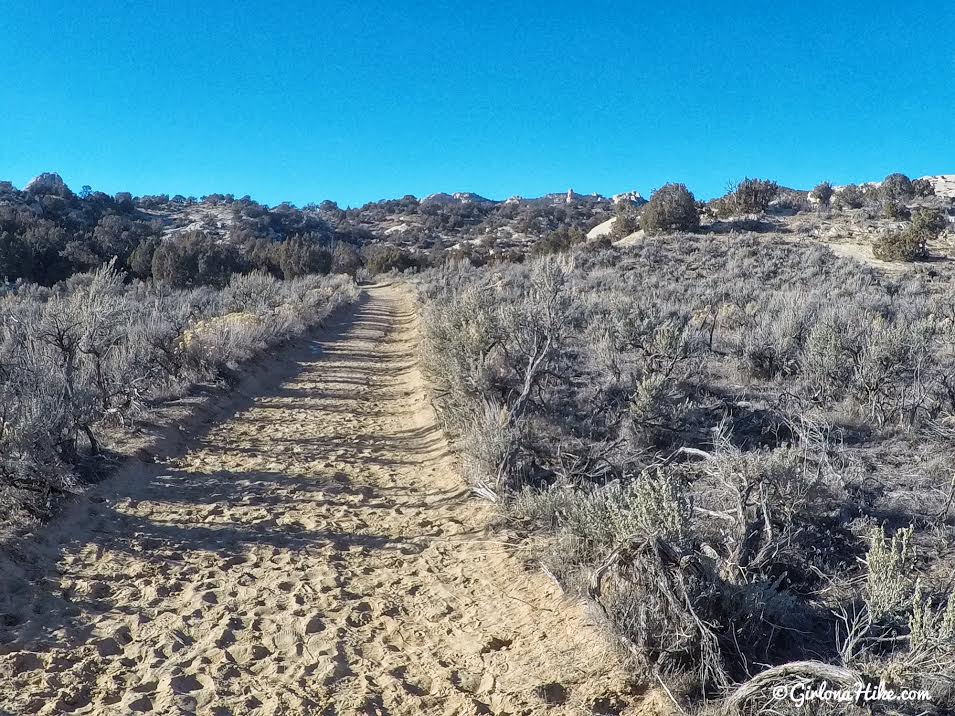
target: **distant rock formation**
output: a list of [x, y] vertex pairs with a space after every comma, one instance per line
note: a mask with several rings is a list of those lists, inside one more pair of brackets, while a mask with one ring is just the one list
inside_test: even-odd
[[441, 192], [441, 193], [430, 194], [421, 199], [420, 204], [433, 204], [446, 205], [454, 202], [454, 198], [449, 194]]
[[452, 195], [454, 199], [463, 203], [484, 203], [489, 204], [498, 203], [480, 195], [478, 195], [472, 192], [457, 192]]
[[933, 175], [922, 177], [931, 183], [935, 191], [935, 195], [944, 198], [955, 198], [955, 175], [951, 174], [949, 175]]
[[429, 195], [423, 198], [420, 203], [423, 204], [432, 204], [447, 205], [455, 203], [460, 203], [465, 204], [470, 203], [495, 204], [496, 202], [471, 192], [456, 192], [452, 194], [448, 194], [443, 192]]
[[628, 201], [634, 204], [644, 204], [646, 201], [639, 192], [633, 191], [613, 195], [612, 200], [615, 205], [624, 201]]
[[39, 194], [50, 194], [63, 197], [71, 195], [72, 193], [60, 175], [56, 173], [43, 173], [32, 179], [25, 187], [23, 191]]

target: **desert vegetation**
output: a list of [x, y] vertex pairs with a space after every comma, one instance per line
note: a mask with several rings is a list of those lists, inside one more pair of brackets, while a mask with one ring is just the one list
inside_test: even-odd
[[716, 215], [723, 218], [748, 214], [756, 214], [764, 212], [768, 209], [771, 203], [780, 194], [780, 189], [775, 181], [745, 178], [731, 187], [725, 195], [712, 203], [713, 210]]
[[671, 183], [663, 186], [652, 194], [649, 202], [643, 209], [641, 216], [641, 227], [649, 234], [665, 231], [691, 231], [699, 227], [700, 223], [699, 211], [693, 194], [682, 184], [675, 184]]
[[203, 270], [213, 272], [207, 284], [177, 289], [175, 282], [135, 280], [118, 268], [116, 259], [88, 273], [77, 274], [51, 288], [28, 284], [8, 287], [0, 297], [0, 402], [3, 412], [0, 433], [0, 505], [9, 512], [2, 528], [7, 529], [20, 513], [38, 517], [47, 515], [57, 496], [76, 490], [82, 481], [109, 467], [100, 454], [101, 434], [131, 426], [164, 400], [182, 395], [193, 384], [221, 378], [250, 358], [322, 321], [339, 304], [354, 300], [357, 294], [353, 280], [344, 276], [302, 276], [283, 281], [263, 272], [223, 275], [216, 264]]
[[[376, 272], [422, 264], [425, 259], [393, 244], [376, 244], [374, 237], [333, 205], [300, 209], [284, 203], [271, 208], [246, 198], [236, 199], [227, 195], [210, 195], [201, 199], [163, 196], [133, 197], [124, 191], [113, 196], [85, 189], [76, 195], [55, 175], [43, 175], [46, 180], [19, 192], [6, 183], [0, 184], [0, 277], [8, 282], [22, 281], [48, 286], [115, 261], [115, 267], [143, 280], [154, 278], [174, 287], [225, 286], [232, 275], [261, 271], [283, 279], [315, 274], [354, 274], [371, 260], [369, 270]], [[390, 252], [390, 260], [381, 261], [384, 252]]]
[[810, 194], [813, 199], [817, 202], [820, 208], [830, 208], [832, 198], [834, 194], [834, 190], [832, 186], [827, 180], [816, 185]]
[[[911, 222], [901, 229], [890, 230], [873, 244], [873, 255], [880, 260], [891, 261], [913, 261], [926, 258], [928, 243], [937, 239], [945, 226], [945, 220], [940, 211], [933, 209], [918, 209], [911, 215]], [[888, 207], [899, 207], [889, 203]]]
[[[797, 191], [765, 179], [743, 179], [716, 200], [700, 202], [684, 184], [665, 184], [646, 201], [631, 192], [611, 199], [564, 194], [499, 202], [468, 194], [411, 196], [344, 209], [329, 201], [302, 207], [261, 205], [249, 198], [107, 195], [85, 188], [77, 196], [51, 178], [21, 192], [0, 184], [0, 385], [5, 413], [0, 429], [0, 501], [37, 518], [107, 464], [103, 440], [196, 384], [224, 377], [243, 361], [302, 332], [358, 293], [353, 278], [415, 273], [425, 335], [422, 356], [435, 388], [435, 404], [475, 493], [494, 501], [517, 531], [542, 537], [536, 557], [562, 589], [592, 604], [624, 651], [684, 709], [716, 707], [748, 713], [780, 711], [771, 690], [781, 682], [879, 683], [930, 690], [933, 709], [955, 708], [955, 604], [950, 598], [955, 487], [950, 442], [955, 433], [955, 291], [942, 255], [953, 205], [927, 182], [892, 173], [881, 183]], [[839, 258], [826, 247], [852, 235], [863, 245], [868, 266]]]
[[[669, 231], [624, 249], [589, 245], [523, 263], [481, 268], [452, 262], [418, 281], [426, 336], [423, 356], [436, 387], [436, 404], [475, 492], [494, 501], [516, 526], [547, 535], [540, 561], [565, 590], [591, 601], [632, 658], [660, 679], [683, 708], [709, 703], [745, 713], [782, 713], [793, 706], [772, 699], [772, 687], [786, 681], [849, 683], [859, 681], [930, 690], [931, 704], [892, 704], [903, 713], [955, 706], [955, 600], [950, 599], [953, 486], [951, 443], [955, 398], [951, 377], [955, 352], [951, 282], [927, 270], [893, 278], [827, 251], [750, 233], [718, 236]], [[908, 231], [912, 242], [938, 228], [937, 217], [917, 212]], [[733, 200], [762, 206], [774, 187], [759, 182]]]
[[[567, 232], [577, 236], [612, 215], [613, 203], [604, 197], [553, 195], [532, 199], [515, 198], [502, 202], [468, 194], [437, 194], [421, 199], [411, 196], [342, 209], [332, 200], [300, 207], [285, 203], [270, 207], [245, 197], [214, 193], [201, 198], [161, 195], [135, 197], [126, 191], [111, 195], [85, 187], [75, 195], [56, 174], [43, 174], [22, 190], [0, 181], [0, 278], [10, 281], [20, 280], [50, 286], [75, 274], [89, 271], [116, 258], [116, 266], [143, 280], [154, 276], [180, 288], [211, 284], [222, 287], [231, 275], [260, 270], [284, 279], [307, 274], [345, 273], [353, 275], [364, 268], [371, 274], [417, 270], [443, 261], [446, 255], [478, 262], [518, 259], [538, 240], [567, 244]], [[633, 211], [628, 217], [634, 231], [639, 218]]]

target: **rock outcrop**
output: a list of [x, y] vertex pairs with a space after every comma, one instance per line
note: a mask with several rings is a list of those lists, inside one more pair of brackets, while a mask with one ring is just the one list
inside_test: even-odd
[[613, 229], [613, 225], [615, 221], [616, 217], [612, 217], [589, 230], [586, 235], [587, 239], [595, 239], [610, 235]]
[[955, 173], [948, 175], [937, 175], [922, 177], [931, 183], [935, 191], [935, 195], [944, 198], [955, 198]]
[[615, 205], [616, 204], [626, 201], [639, 205], [646, 203], [646, 201], [639, 192], [633, 191], [613, 195], [612, 200]]
[[465, 204], [469, 203], [492, 204], [498, 203], [472, 192], [456, 192], [452, 194], [448, 194], [442, 192], [429, 195], [423, 198], [420, 203], [423, 204], [430, 204], [447, 205], [457, 203]]
[[32, 179], [25, 187], [23, 191], [39, 194], [51, 194], [63, 197], [70, 196], [72, 193], [60, 175], [56, 173], [43, 173]]

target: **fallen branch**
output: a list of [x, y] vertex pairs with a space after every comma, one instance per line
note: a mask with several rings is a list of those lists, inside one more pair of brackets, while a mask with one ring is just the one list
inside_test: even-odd
[[480, 483], [472, 487], [472, 492], [478, 496], [488, 500], [493, 503], [499, 502], [499, 496], [497, 492], [485, 483]]
[[768, 703], [777, 700], [773, 694], [774, 687], [787, 686], [800, 681], [826, 681], [834, 687], [850, 688], [862, 680], [861, 674], [847, 668], [818, 661], [806, 660], [786, 663], [761, 672], [748, 681], [741, 684], [724, 700], [724, 713], [731, 714], [740, 713], [743, 706], [754, 699], [759, 699]]

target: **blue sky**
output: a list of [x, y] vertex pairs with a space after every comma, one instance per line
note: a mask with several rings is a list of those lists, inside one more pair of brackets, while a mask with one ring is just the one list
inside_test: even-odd
[[729, 182], [747, 176], [768, 177], [790, 186], [875, 179], [897, 170], [914, 176], [955, 172], [955, 17], [942, 3], [857, 2], [451, 3], [253, 3], [237, 1], [193, 3], [47, 2], [4, 3], [0, 21], [0, 176], [20, 186], [40, 171], [58, 171], [75, 190], [85, 183], [108, 192], [250, 195], [267, 203], [336, 200], [344, 206], [381, 198], [469, 190], [495, 198], [567, 190], [608, 194], [635, 189], [645, 194], [669, 180], [683, 181], [701, 197], [718, 196]]

